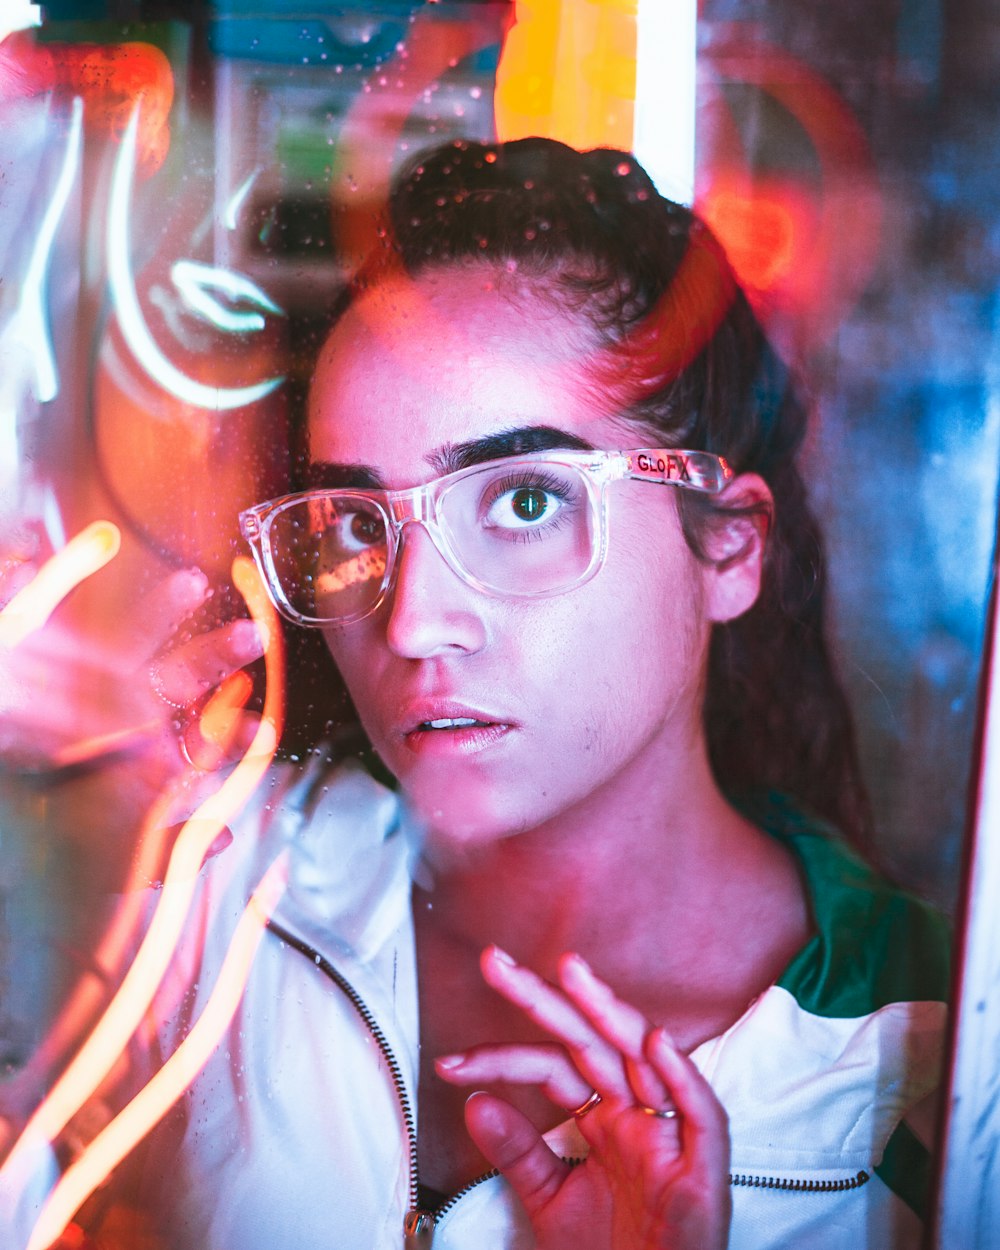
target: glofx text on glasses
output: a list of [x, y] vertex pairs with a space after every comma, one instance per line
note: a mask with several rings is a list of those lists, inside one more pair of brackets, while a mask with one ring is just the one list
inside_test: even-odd
[[421, 523], [451, 569], [474, 588], [496, 597], [534, 598], [560, 594], [584, 584], [600, 570], [607, 548], [607, 485], [625, 479], [674, 486], [706, 493], [720, 493], [734, 474], [723, 458], [708, 452], [673, 449], [639, 449], [618, 451], [584, 450], [549, 451], [509, 457], [453, 472], [411, 489], [313, 489], [254, 505], [240, 514], [241, 528], [278, 610], [289, 620], [307, 626], [348, 625], [377, 610], [389, 589], [405, 525]]

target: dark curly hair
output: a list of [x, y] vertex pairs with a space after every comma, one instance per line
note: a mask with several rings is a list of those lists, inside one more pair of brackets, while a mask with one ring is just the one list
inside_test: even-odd
[[[761, 593], [753, 608], [736, 620], [716, 626], [710, 646], [704, 716], [711, 763], [721, 788], [744, 806], [767, 791], [781, 791], [870, 850], [870, 816], [847, 702], [833, 667], [824, 629], [825, 570], [822, 541], [795, 461], [806, 427], [806, 411], [788, 370], [770, 346], [715, 237], [691, 211], [660, 196], [641, 166], [627, 153], [604, 149], [581, 153], [553, 140], [530, 138], [498, 145], [458, 141], [421, 154], [396, 178], [379, 232], [382, 240], [337, 304], [339, 316], [357, 295], [400, 267], [409, 275], [456, 266], [501, 266], [589, 326], [598, 346], [592, 371], [618, 411], [652, 432], [660, 445], [708, 450], [725, 456], [736, 473], [756, 472], [768, 483], [774, 498]], [[678, 492], [682, 523], [689, 546], [704, 560], [707, 534], [724, 504], [693, 492]]]

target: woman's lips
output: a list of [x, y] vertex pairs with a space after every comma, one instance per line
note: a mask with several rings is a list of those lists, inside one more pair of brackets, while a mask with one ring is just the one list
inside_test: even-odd
[[515, 727], [513, 723], [481, 710], [462, 707], [434, 705], [416, 708], [408, 713], [404, 722], [409, 727], [404, 730], [403, 739], [407, 748], [416, 754], [443, 757], [450, 755], [465, 755], [484, 750], [502, 741]]

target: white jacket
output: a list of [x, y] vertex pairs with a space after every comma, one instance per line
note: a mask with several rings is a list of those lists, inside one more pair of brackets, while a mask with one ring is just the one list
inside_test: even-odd
[[[256, 957], [245, 994], [226, 1038], [147, 1151], [143, 1185], [153, 1192], [170, 1250], [400, 1250], [406, 1213], [416, 1206], [417, 993], [410, 899], [411, 840], [398, 799], [357, 766], [332, 773], [276, 772], [273, 784], [239, 822], [234, 843], [205, 869], [183, 948], [159, 997], [163, 1052], [170, 1053], [198, 1017], [250, 891], [283, 846], [292, 847], [290, 884]], [[919, 1244], [920, 1221], [896, 1192], [926, 1160], [903, 1128], [883, 1154], [902, 1116], [937, 1084], [945, 1016], [941, 994], [925, 999], [914, 980], [941, 981], [940, 931], [921, 906], [889, 891], [827, 836], [782, 810], [774, 818], [803, 862], [819, 934], [728, 1032], [698, 1047], [692, 1057], [727, 1109], [732, 1137], [733, 1249], [885, 1250]], [[519, 1205], [502, 1178], [476, 1184], [435, 1219], [434, 1250], [527, 1250], [533, 1240]], [[562, 1154], [580, 1157], [586, 1149], [571, 1122], [549, 1136]]]

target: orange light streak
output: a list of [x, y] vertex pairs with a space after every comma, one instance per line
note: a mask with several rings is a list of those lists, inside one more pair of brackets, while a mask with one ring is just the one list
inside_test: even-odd
[[20, 1155], [44, 1142], [51, 1143], [110, 1072], [148, 1008], [176, 948], [196, 884], [197, 873], [214, 840], [250, 797], [273, 760], [284, 716], [283, 660], [282, 637], [276, 616], [250, 558], [240, 556], [233, 562], [233, 581], [245, 601], [265, 644], [266, 690], [261, 722], [246, 753], [216, 792], [207, 797], [183, 825], [171, 854], [160, 898], [143, 941], [117, 993], [73, 1060], [31, 1117], [0, 1172], [0, 1176], [14, 1168]]
[[182, 1043], [144, 1087], [98, 1135], [67, 1170], [46, 1201], [28, 1243], [27, 1250], [46, 1250], [62, 1234], [78, 1209], [138, 1142], [152, 1129], [190, 1085], [217, 1046], [239, 1006], [264, 929], [286, 887], [288, 851], [283, 851], [265, 873], [238, 923], [213, 990], [203, 1011]]
[[64, 1059], [82, 1032], [85, 1022], [94, 1015], [108, 986], [112, 985], [134, 940], [142, 915], [144, 890], [148, 890], [157, 867], [165, 857], [164, 849], [168, 834], [172, 832], [169, 817], [180, 787], [174, 786], [160, 795], [145, 818], [137, 843], [138, 854], [123, 889], [124, 903], [116, 912], [93, 955], [91, 976], [80, 979], [42, 1042], [35, 1049], [17, 1078], [18, 1082], [28, 1074], [36, 1081], [41, 1079]]
[[42, 628], [63, 599], [81, 582], [98, 571], [118, 554], [122, 537], [117, 526], [106, 520], [96, 520], [72, 538], [65, 547], [44, 563], [30, 583], [21, 589], [0, 612], [0, 647], [13, 649], [33, 633]]
[[231, 745], [240, 723], [240, 714], [252, 694], [253, 682], [249, 675], [242, 669], [228, 675], [206, 703], [199, 718], [199, 730], [205, 740], [223, 752]]
[[73, 743], [58, 750], [52, 759], [52, 767], [57, 770], [79, 766], [112, 754], [129, 749], [140, 742], [147, 741], [149, 735], [159, 729], [160, 723], [155, 719], [135, 727], [92, 736]]
[[318, 598], [324, 595], [335, 594], [355, 584], [383, 578], [386, 565], [386, 557], [383, 552], [361, 552], [356, 556], [319, 575], [316, 580], [316, 593]]

